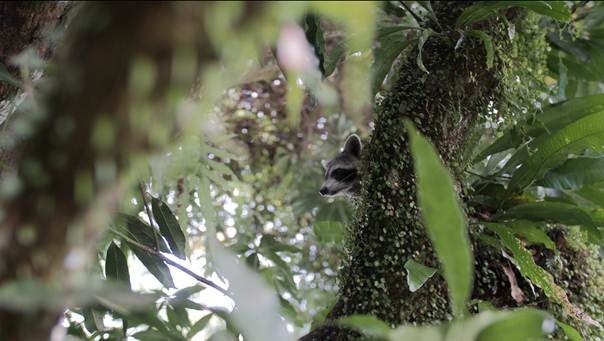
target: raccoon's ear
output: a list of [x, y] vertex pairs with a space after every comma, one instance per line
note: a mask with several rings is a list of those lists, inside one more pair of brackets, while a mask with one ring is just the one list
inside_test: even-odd
[[349, 136], [345, 142], [343, 152], [351, 154], [358, 158], [360, 158], [362, 146], [361, 141], [358, 135], [354, 134], [353, 134]]
[[321, 165], [323, 166], [324, 170], [327, 170], [328, 168], [328, 160], [321, 160]]

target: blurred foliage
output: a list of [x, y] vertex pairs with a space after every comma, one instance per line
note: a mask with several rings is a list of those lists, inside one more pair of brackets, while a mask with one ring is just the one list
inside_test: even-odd
[[[323, 175], [319, 160], [336, 154], [341, 143], [352, 131], [368, 136], [372, 128], [372, 95], [379, 99], [407, 46], [419, 46], [418, 67], [422, 68], [421, 46], [433, 32], [422, 25], [435, 18], [429, 1], [340, 4], [330, 2], [265, 4], [264, 15], [251, 22], [246, 36], [236, 40], [230, 25], [243, 11], [242, 3], [224, 3], [207, 10], [208, 32], [220, 52], [220, 63], [206, 74], [204, 87], [183, 102], [173, 101], [171, 110], [182, 120], [180, 140], [138, 169], [141, 181], [122, 202], [122, 214], [112, 223], [109, 234], [99, 242], [99, 265], [91, 267], [90, 274], [116, 284], [116, 290], [94, 292], [95, 300], [74, 299], [71, 292], [58, 297], [72, 303], [64, 318], [70, 335], [84, 339], [182, 340], [191, 339], [229, 340], [241, 333], [246, 340], [282, 340], [303, 335], [312, 324], [320, 323], [337, 296], [337, 272], [346, 251], [343, 246], [353, 207], [344, 199], [323, 199], [317, 194]], [[468, 8], [458, 19], [459, 32], [480, 40], [486, 51], [486, 65], [516, 63], [504, 46], [495, 46], [479, 26], [482, 20], [495, 16], [514, 42], [516, 29], [500, 14], [508, 8], [520, 8], [541, 14], [540, 28], [548, 32], [547, 76], [517, 65], [513, 74], [499, 75], [507, 82], [535, 82], [535, 93], [512, 97], [502, 93], [505, 113], [490, 112], [462, 181], [468, 193], [468, 217], [458, 206], [452, 180], [427, 141], [417, 134], [414, 150], [420, 204], [460, 318], [440, 326], [392, 328], [373, 317], [353, 316], [339, 322], [371, 336], [394, 340], [525, 340], [553, 333], [553, 337], [579, 340], [602, 334], [594, 327], [602, 322], [604, 211], [604, 53], [604, 3], [592, 1], [582, 2], [511, 1], [507, 2], [480, 2]], [[480, 244], [504, 253], [519, 280], [563, 306], [565, 315], [554, 307], [539, 305], [550, 312], [531, 310], [493, 311], [481, 308], [478, 315], [463, 318], [472, 275], [466, 235], [467, 222], [479, 231]], [[309, 66], [290, 69], [274, 48], [281, 28], [297, 21], [313, 54]], [[26, 51], [14, 60], [22, 69], [23, 80], [9, 77], [0, 65], [0, 80], [33, 92], [33, 72], [49, 67]], [[574, 277], [578, 272], [561, 253], [559, 234], [568, 237], [582, 260], [587, 259], [600, 277], [590, 279]], [[34, 303], [12, 299], [13, 295], [44, 292], [32, 284], [24, 287], [3, 287], [0, 291], [0, 304], [21, 306]], [[434, 275], [434, 270], [408, 259], [408, 284], [420, 287]], [[4, 118], [19, 106], [25, 112], [38, 103], [17, 97], [4, 110]], [[181, 51], [174, 74], [186, 74], [192, 58], [190, 51]], [[152, 295], [154, 304], [148, 304], [149, 297], [120, 300], [114, 296], [123, 290]], [[142, 60], [136, 69], [140, 87], [150, 72]], [[567, 295], [569, 289], [583, 290], [590, 301]], [[556, 282], [550, 273], [560, 270], [568, 272], [563, 282]], [[457, 239], [453, 245], [447, 222], [455, 221]], [[551, 259], [532, 259], [544, 249], [552, 254]], [[16, 132], [29, 129], [26, 115]], [[2, 186], [3, 193], [11, 190], [10, 178]], [[442, 179], [443, 183], [425, 182], [421, 179]]]

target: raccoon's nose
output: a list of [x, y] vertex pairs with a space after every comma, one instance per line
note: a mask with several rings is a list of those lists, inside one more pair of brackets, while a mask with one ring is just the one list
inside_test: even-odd
[[322, 196], [324, 196], [328, 194], [328, 190], [327, 187], [323, 186], [323, 188], [322, 186], [319, 192]]

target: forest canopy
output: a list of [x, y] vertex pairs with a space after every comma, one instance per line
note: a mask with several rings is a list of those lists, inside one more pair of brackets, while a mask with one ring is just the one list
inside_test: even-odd
[[482, 1], [251, 2], [7, 2], [0, 4], [0, 340], [429, 340], [604, 340], [604, 3], [596, 1]]

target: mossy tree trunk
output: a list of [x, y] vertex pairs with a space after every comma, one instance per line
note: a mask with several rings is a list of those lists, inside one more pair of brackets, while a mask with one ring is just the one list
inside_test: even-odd
[[[328, 316], [325, 324], [301, 339], [306, 340], [341, 340], [358, 338], [358, 334], [336, 326], [331, 323], [341, 317], [356, 314], [371, 314], [394, 326], [404, 323], [429, 323], [451, 319], [446, 283], [440, 275], [436, 275], [424, 284], [422, 288], [412, 293], [408, 290], [405, 262], [411, 259], [428, 266], [440, 268], [431, 243], [422, 224], [417, 205], [414, 171], [404, 124], [406, 119], [411, 120], [435, 145], [446, 165], [458, 177], [465, 163], [464, 157], [478, 125], [489, 112], [489, 107], [496, 107], [500, 97], [500, 88], [503, 63], [496, 62], [493, 67], [487, 69], [485, 48], [479, 40], [465, 37], [456, 50], [461, 34], [453, 28], [455, 21], [469, 2], [432, 2], [439, 25], [428, 24], [435, 32], [426, 42], [421, 53], [423, 63], [429, 74], [419, 69], [416, 59], [419, 50], [415, 47], [407, 54], [398, 71], [398, 78], [381, 103], [376, 104], [375, 130], [363, 153], [362, 171], [363, 189], [357, 204], [355, 220], [349, 230], [349, 256], [340, 274], [340, 289], [339, 298]], [[475, 250], [476, 266], [474, 297], [495, 298], [498, 294], [509, 303], [509, 285], [499, 270], [494, 272], [496, 253]], [[485, 22], [480, 29], [492, 37], [495, 46], [504, 45], [503, 40], [510, 40], [503, 32], [501, 23], [494, 19]], [[508, 19], [520, 27], [524, 12], [507, 11]], [[534, 59], [534, 68], [539, 68], [542, 61]]]

